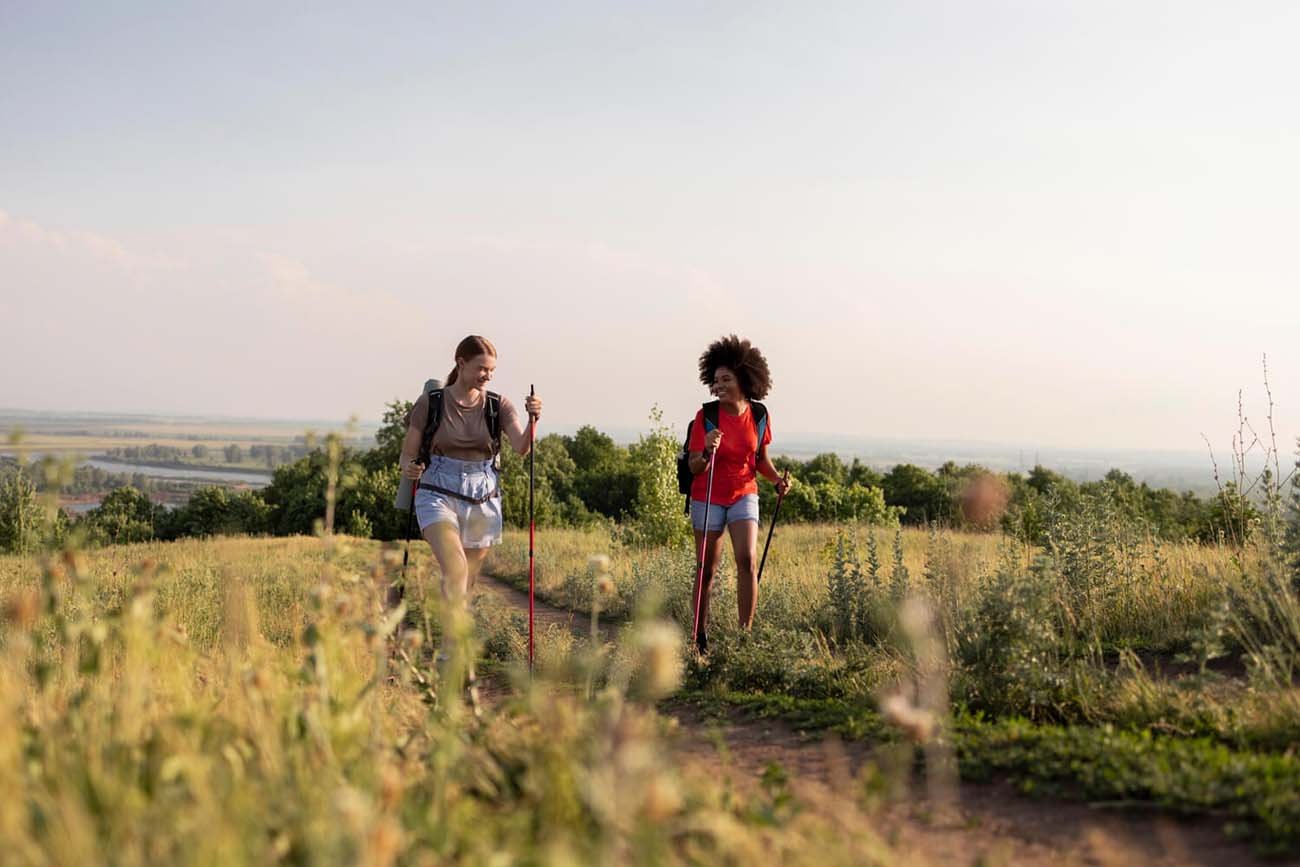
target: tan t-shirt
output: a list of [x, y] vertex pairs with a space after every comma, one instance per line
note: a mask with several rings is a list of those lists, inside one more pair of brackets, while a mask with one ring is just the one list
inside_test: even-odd
[[[462, 460], [486, 460], [492, 457], [493, 447], [485, 412], [485, 393], [481, 392], [478, 400], [469, 406], [461, 404], [449, 389], [443, 391], [442, 415], [431, 444], [431, 452]], [[517, 436], [523, 429], [519, 414], [510, 400], [502, 394], [501, 399], [501, 428], [503, 447], [509, 447], [512, 430]], [[423, 430], [428, 418], [429, 404], [428, 393], [421, 395], [412, 408], [411, 420]]]

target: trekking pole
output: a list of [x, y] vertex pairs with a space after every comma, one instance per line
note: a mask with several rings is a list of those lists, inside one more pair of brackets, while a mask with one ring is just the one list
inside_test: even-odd
[[695, 593], [694, 623], [691, 640], [698, 644], [698, 636], [700, 624], [700, 606], [702, 601], [705, 554], [707, 547], [708, 520], [714, 469], [715, 464], [714, 455], [710, 455], [709, 460], [702, 536]]
[[[528, 654], [529, 670], [532, 674], [534, 658], [534, 607], [535, 585], [535, 518], [534, 507], [535, 485], [535, 433], [536, 417], [530, 413], [529, 490], [529, 589]], [[530, 397], [535, 396], [535, 387], [530, 384]]]
[[415, 519], [415, 497], [418, 492], [419, 478], [412, 481], [411, 501], [408, 508], [408, 519], [406, 525], [406, 542], [401, 573], [397, 590], [397, 597], [395, 601], [390, 599], [390, 603], [395, 604], [400, 602], [404, 597], [406, 572], [409, 560], [411, 542], [413, 534], [413, 527]]
[[[759, 568], [756, 577], [756, 584], [761, 583], [761, 577], [773, 535], [774, 530], [779, 512], [785, 493], [783, 492], [778, 495], [774, 509], [771, 522]], [[783, 475], [783, 479], [787, 484], [788, 491], [789, 470], [787, 469]]]

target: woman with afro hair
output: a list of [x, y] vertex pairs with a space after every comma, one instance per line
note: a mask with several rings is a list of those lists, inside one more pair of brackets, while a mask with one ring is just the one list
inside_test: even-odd
[[[762, 353], [746, 339], [733, 335], [714, 341], [699, 358], [699, 379], [716, 397], [716, 428], [711, 418], [706, 432], [706, 410], [713, 416], [712, 404], [707, 404], [696, 414], [687, 446], [689, 468], [694, 476], [690, 494], [690, 510], [696, 545], [698, 582], [695, 642], [701, 654], [707, 653], [706, 625], [708, 620], [710, 591], [724, 531], [730, 535], [737, 569], [739, 625], [747, 630], [751, 627], [757, 603], [756, 553], [759, 524], [758, 474], [765, 476], [783, 495], [788, 485], [767, 456], [771, 435], [762, 406], [755, 415], [754, 403], [766, 397], [772, 385], [768, 365]], [[709, 469], [712, 462], [712, 486], [709, 490]]]

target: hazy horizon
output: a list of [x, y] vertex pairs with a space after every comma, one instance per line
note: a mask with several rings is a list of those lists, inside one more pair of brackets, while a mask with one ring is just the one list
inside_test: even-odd
[[[911, 449], [939, 449], [937, 462], [977, 454], [1021, 452], [1019, 462], [1025, 470], [1038, 463], [1050, 464], [1052, 457], [1073, 456], [1148, 458], [1163, 462], [1190, 461], [1181, 466], [1203, 465], [1207, 473], [1211, 470], [1210, 454], [1203, 439], [1199, 449], [1181, 449], [1112, 446], [1100, 447], [1088, 444], [1048, 444], [1010, 440], [953, 439], [930, 436], [893, 436], [793, 430], [774, 443], [774, 452], [810, 456], [823, 452], [862, 455], [874, 448], [886, 448], [898, 453]], [[192, 422], [219, 425], [261, 424], [290, 428], [296, 433], [344, 432], [350, 425], [358, 434], [370, 435], [380, 427], [380, 420], [362, 418], [342, 419], [135, 412], [47, 410], [0, 406], [0, 436], [19, 428], [28, 435], [40, 430], [41, 426], [25, 427], [21, 419], [27, 415], [70, 423], [79, 419], [154, 422]], [[628, 426], [591, 421], [574, 424], [544, 424], [539, 433], [573, 434], [579, 427], [590, 426], [626, 446], [654, 427], [651, 418], [641, 425]], [[1300, 442], [1293, 453], [1279, 436], [1279, 459], [1285, 468], [1300, 461]], [[1232, 444], [1230, 438], [1218, 443], [1211, 439], [1216, 459], [1227, 465]], [[683, 435], [688, 417], [665, 417], [661, 421], [677, 434]], [[10, 448], [0, 440], [0, 451]]]
[[654, 403], [679, 427], [704, 395], [694, 362], [709, 340], [733, 331], [754, 339], [771, 361], [773, 433], [1197, 453], [1204, 433], [1223, 452], [1237, 428], [1237, 389], [1256, 428], [1265, 425], [1260, 356], [1268, 354], [1280, 451], [1291, 455], [1300, 429], [1300, 267], [1291, 251], [1300, 187], [1300, 118], [1285, 109], [1300, 63], [1290, 44], [1300, 7], [1264, 2], [1229, 13], [1213, 3], [1052, 5], [1000, 2], [924, 9], [907, 4], [687, 4], [348, 8], [322, 5], [302, 14], [279, 8], [145, 4], [72, 11], [37, 6], [0, 8], [0, 181], [0, 319], [11, 325], [0, 345], [0, 407], [277, 419], [369, 418], [449, 368], [454, 344], [467, 333], [488, 334], [501, 350], [496, 388], [517, 400], [536, 382], [550, 426], [642, 429]]

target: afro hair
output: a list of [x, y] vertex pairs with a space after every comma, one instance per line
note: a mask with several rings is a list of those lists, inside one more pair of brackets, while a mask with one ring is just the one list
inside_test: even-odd
[[735, 374], [746, 399], [763, 400], [770, 391], [771, 379], [767, 362], [760, 350], [749, 341], [733, 334], [714, 341], [699, 358], [700, 381], [711, 388], [718, 368], [727, 367]]

